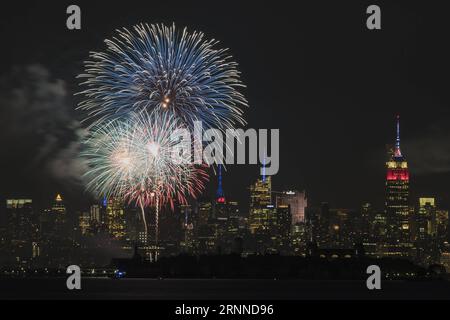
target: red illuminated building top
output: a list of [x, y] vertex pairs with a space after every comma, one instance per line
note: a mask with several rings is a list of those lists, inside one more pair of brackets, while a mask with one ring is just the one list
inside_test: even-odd
[[409, 173], [408, 169], [388, 169], [386, 179], [390, 181], [396, 181], [394, 180], [405, 181], [409, 181]]

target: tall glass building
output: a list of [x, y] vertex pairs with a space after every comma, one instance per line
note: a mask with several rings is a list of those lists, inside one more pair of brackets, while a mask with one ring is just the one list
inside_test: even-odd
[[386, 197], [385, 204], [387, 227], [387, 239], [389, 243], [403, 245], [411, 242], [410, 225], [409, 194], [409, 173], [408, 164], [400, 149], [400, 128], [399, 117], [397, 117], [397, 135], [394, 149], [389, 156], [386, 166], [387, 171], [386, 178]]

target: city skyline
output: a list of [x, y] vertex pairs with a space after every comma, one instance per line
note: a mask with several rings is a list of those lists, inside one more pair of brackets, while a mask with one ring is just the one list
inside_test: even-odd
[[[64, 1], [20, 0], [2, 3], [0, 26], [0, 150], [0, 300], [141, 300], [151, 316], [220, 318], [243, 317], [283, 319], [303, 312], [304, 301], [450, 299], [450, 96], [448, 92], [450, 65], [448, 5], [407, 0], [351, 1], [169, 1]], [[111, 308], [116, 313], [130, 314], [130, 308]], [[341, 311], [332, 306], [329, 310], [335, 317]], [[344, 304], [341, 312], [348, 314], [350, 309]], [[97, 308], [104, 318], [107, 308]]]
[[142, 220], [139, 207], [119, 198], [105, 198], [83, 210], [75, 212], [67, 208], [62, 196], [57, 194], [51, 206], [43, 209], [33, 207], [33, 199], [23, 198], [7, 199], [2, 223], [0, 224], [2, 257], [8, 266], [14, 257], [22, 266], [64, 266], [68, 258], [77, 260], [83, 266], [99, 266], [98, 260], [91, 255], [92, 250], [101, 250], [109, 247], [116, 248], [109, 252], [111, 261], [133, 252], [154, 263], [161, 257], [174, 257], [181, 254], [198, 255], [222, 255], [237, 254], [243, 257], [255, 255], [273, 255], [307, 257], [316, 255], [327, 259], [359, 256], [362, 249], [367, 258], [402, 258], [425, 267], [438, 263], [450, 269], [450, 246], [449, 209], [439, 204], [439, 199], [424, 195], [418, 198], [409, 197], [409, 167], [400, 144], [400, 116], [396, 115], [396, 142], [387, 151], [387, 160], [385, 164], [385, 208], [378, 208], [369, 202], [363, 203], [357, 208], [337, 207], [324, 200], [318, 204], [308, 202], [307, 191], [298, 191], [293, 188], [282, 191], [273, 191], [272, 182], [273, 176], [259, 175], [249, 187], [249, 211], [242, 210], [238, 202], [228, 196], [222, 184], [222, 166], [218, 165], [218, 175], [216, 191], [213, 197], [202, 197], [187, 204], [179, 204], [173, 209], [161, 207], [159, 218], [153, 215], [155, 208], [151, 207], [145, 210], [146, 219]]

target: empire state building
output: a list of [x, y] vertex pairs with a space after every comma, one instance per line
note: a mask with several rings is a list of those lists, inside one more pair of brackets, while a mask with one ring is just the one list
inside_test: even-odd
[[408, 207], [409, 189], [409, 175], [408, 164], [400, 148], [400, 127], [399, 116], [397, 116], [397, 134], [395, 147], [388, 160], [386, 163], [387, 172], [386, 177], [386, 199], [385, 203], [386, 209], [387, 235], [389, 242], [400, 244], [398, 245], [405, 244], [410, 242], [409, 205]]

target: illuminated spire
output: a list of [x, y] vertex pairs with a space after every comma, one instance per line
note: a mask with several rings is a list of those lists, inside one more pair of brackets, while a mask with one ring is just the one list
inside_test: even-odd
[[222, 166], [220, 163], [218, 166], [218, 187], [216, 193], [216, 201], [219, 203], [225, 203], [225, 198], [222, 186]]
[[397, 157], [402, 157], [401, 151], [400, 148], [400, 117], [401, 116], [397, 115], [397, 131], [396, 140], [394, 156]]
[[266, 180], [266, 156], [264, 152], [263, 164], [263, 168], [262, 181], [265, 182]]
[[65, 214], [66, 212], [65, 206], [64, 205], [63, 200], [60, 194], [57, 194], [57, 195], [51, 209], [53, 213], [61, 214]]

